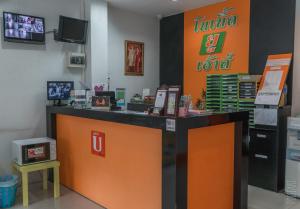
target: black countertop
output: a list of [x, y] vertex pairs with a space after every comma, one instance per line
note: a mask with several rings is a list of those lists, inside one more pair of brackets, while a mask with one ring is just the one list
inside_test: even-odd
[[65, 115], [84, 118], [91, 119], [107, 121], [127, 124], [158, 129], [166, 129], [166, 121], [169, 119], [176, 121], [176, 126], [184, 126], [188, 128], [197, 128], [227, 123], [234, 122], [243, 121], [247, 121], [249, 117], [248, 111], [239, 112], [225, 113], [216, 113], [206, 114], [194, 116], [171, 118], [172, 117], [153, 116], [130, 112], [112, 111], [103, 111], [88, 109], [76, 109], [72, 107], [67, 107], [47, 106], [47, 114], [48, 118], [52, 115], [60, 114]]

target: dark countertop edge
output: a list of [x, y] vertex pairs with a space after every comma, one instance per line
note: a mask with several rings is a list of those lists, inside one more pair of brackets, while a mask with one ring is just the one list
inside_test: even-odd
[[223, 124], [232, 122], [243, 121], [248, 121], [249, 115], [247, 111], [242, 112], [224, 113], [218, 113], [210, 115], [197, 116], [193, 116], [184, 118], [177, 118], [163, 117], [144, 115], [139, 115], [128, 113], [124, 113], [100, 111], [88, 109], [76, 109], [69, 107], [63, 107], [47, 106], [46, 108], [47, 114], [59, 114], [90, 119], [101, 120], [109, 122], [113, 122], [125, 124], [151, 128], [158, 129], [166, 129], [166, 119], [175, 119], [177, 126], [181, 126], [190, 129]]
[[219, 125], [227, 123], [242, 121], [247, 121], [248, 123], [249, 117], [249, 112], [247, 111], [240, 111], [242, 112], [222, 113], [216, 113], [212, 115], [203, 116], [199, 116], [184, 118], [178, 118], [178, 122], [177, 122], [179, 126], [185, 126], [189, 128], [187, 129], [194, 129], [203, 127]]

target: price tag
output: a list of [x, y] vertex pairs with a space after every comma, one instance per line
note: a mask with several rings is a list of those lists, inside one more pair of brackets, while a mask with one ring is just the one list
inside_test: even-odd
[[176, 120], [174, 119], [167, 119], [166, 122], [166, 130], [172, 132], [176, 132]]

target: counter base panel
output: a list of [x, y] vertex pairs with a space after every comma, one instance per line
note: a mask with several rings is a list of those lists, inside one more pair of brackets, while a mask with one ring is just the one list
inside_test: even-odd
[[[162, 160], [162, 131], [158, 129], [154, 129], [103, 121], [87, 119], [77, 117], [61, 115], [57, 115], [56, 125], [57, 135], [58, 158], [61, 163], [61, 169], [60, 173], [61, 183], [67, 187], [79, 193], [93, 201], [109, 209], [121, 209], [125, 208], [136, 209], [156, 209], [161, 208], [162, 202], [162, 168], [161, 164]], [[91, 154], [91, 131], [99, 131], [105, 133], [106, 154], [105, 158]]]
[[196, 129], [190, 129], [188, 132], [188, 203], [188, 209], [233, 209], [234, 189], [234, 160], [235, 127], [234, 123], [227, 124]]

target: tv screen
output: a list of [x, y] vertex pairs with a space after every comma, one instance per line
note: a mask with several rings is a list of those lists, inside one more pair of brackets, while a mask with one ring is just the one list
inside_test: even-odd
[[47, 88], [48, 100], [67, 100], [70, 98], [71, 92], [74, 88], [74, 82], [72, 81], [48, 81], [47, 84]]
[[25, 15], [8, 12], [3, 12], [3, 16], [4, 36], [4, 40], [7, 41], [21, 42], [36, 43], [44, 44], [45, 42], [45, 23], [44, 18]]
[[85, 44], [86, 42], [87, 26], [88, 28], [88, 21], [78, 19], [62, 16], [60, 16], [59, 26], [58, 37], [60, 41], [68, 42], [72, 43]]

